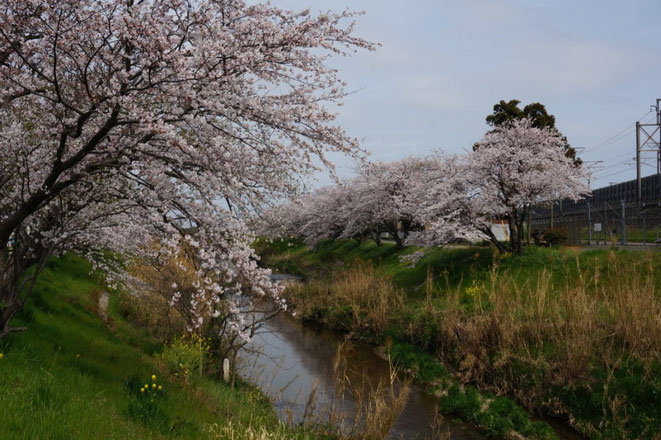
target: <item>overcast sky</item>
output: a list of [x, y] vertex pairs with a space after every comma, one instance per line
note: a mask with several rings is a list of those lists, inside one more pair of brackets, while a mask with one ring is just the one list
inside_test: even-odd
[[[639, 119], [651, 120], [650, 106], [661, 93], [661, 0], [616, 1], [612, 0], [463, 0], [447, 1], [333, 0], [273, 0], [273, 4], [288, 9], [341, 10], [348, 6], [353, 10], [363, 10], [367, 13], [357, 19], [357, 34], [382, 45], [376, 52], [360, 52], [348, 59], [332, 59], [332, 64], [358, 93], [348, 96], [338, 121], [351, 135], [360, 138], [373, 159], [392, 160], [412, 154], [426, 154], [437, 148], [452, 152], [462, 152], [480, 138], [488, 128], [484, 119], [500, 99], [520, 99], [523, 103], [540, 102], [556, 117], [556, 125], [573, 146], [587, 148], [580, 156], [586, 161], [604, 161], [595, 168], [592, 188], [636, 177], [632, 160], [635, 154], [634, 122]], [[348, 160], [339, 160], [341, 175], [351, 174]], [[655, 173], [655, 168], [646, 166], [643, 174]]]

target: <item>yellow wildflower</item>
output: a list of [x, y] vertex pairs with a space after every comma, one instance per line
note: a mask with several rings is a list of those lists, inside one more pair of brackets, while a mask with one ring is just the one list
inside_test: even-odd
[[145, 391], [144, 387], [143, 389], [142, 387], [140, 390], [141, 393], [144, 393]]
[[159, 392], [160, 391], [162, 390], [162, 386], [159, 385], [158, 388]]
[[152, 381], [156, 381], [156, 375], [152, 375], [151, 377]]
[[2, 353], [0, 353], [0, 358], [1, 360], [4, 356], [4, 354]]
[[152, 388], [156, 388], [158, 386], [155, 384], [156, 383], [152, 384]]
[[144, 386], [145, 389], [148, 389], [149, 387], [148, 383], [147, 385], [146, 383]]

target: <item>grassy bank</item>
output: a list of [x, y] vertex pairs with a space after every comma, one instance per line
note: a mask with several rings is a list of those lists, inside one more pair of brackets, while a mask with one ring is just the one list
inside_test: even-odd
[[[487, 427], [492, 433], [500, 433], [514, 426], [527, 430], [525, 422], [508, 400], [496, 396], [509, 396], [529, 410], [566, 416], [577, 430], [594, 439], [657, 438], [661, 429], [661, 293], [661, 255], [652, 253], [599, 250], [582, 252], [570, 249], [529, 248], [523, 256], [500, 255], [487, 248], [435, 249], [425, 254], [415, 265], [400, 260], [417, 250], [346, 241], [325, 243], [312, 253], [299, 243], [259, 243], [258, 249], [266, 264], [280, 271], [302, 274], [307, 282], [289, 290], [289, 298], [300, 316], [388, 345], [393, 359], [414, 370], [431, 391], [442, 396], [444, 410]], [[489, 425], [492, 415], [497, 422]]]
[[[74, 255], [52, 260], [38, 282], [31, 300], [15, 324], [28, 326], [28, 331], [14, 334], [0, 342], [0, 438], [23, 439], [140, 439], [155, 438], [255, 439], [314, 438], [291, 430], [278, 423], [270, 404], [259, 392], [244, 385], [234, 390], [212, 379], [193, 375], [186, 385], [167, 370], [159, 355], [163, 347], [119, 315], [116, 295], [111, 295], [106, 320], [101, 318], [98, 303], [103, 287], [89, 272], [88, 264]], [[151, 386], [148, 392], [140, 392], [145, 384]], [[151, 388], [153, 382], [163, 389]]]

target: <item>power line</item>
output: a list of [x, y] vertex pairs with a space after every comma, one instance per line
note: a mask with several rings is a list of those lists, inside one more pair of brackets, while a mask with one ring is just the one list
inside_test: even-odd
[[611, 171], [615, 169], [626, 168], [630, 167], [627, 162], [621, 162], [619, 163], [603, 167], [599, 172], [600, 173]]
[[[593, 151], [603, 147], [623, 137], [624, 132], [634, 129], [635, 131], [635, 123], [630, 124], [622, 130], [614, 135], [595, 145], [585, 148], [584, 152]], [[645, 117], [653, 111], [650, 110], [636, 120], [638, 121]]]
[[622, 157], [627, 156], [631, 154], [631, 152], [627, 152], [613, 156], [608, 157], [603, 159], [604, 161], [608, 160], [617, 159]]
[[621, 174], [628, 171], [631, 171], [629, 167], [626, 168], [615, 172], [600, 176], [596, 177], [596, 179], [602, 179], [617, 175]]
[[[630, 156], [632, 153], [628, 151], [623, 153], [619, 154], [613, 156], [605, 157], [601, 160], [604, 162], [611, 162], [611, 161]], [[611, 169], [616, 167], [622, 165], [622, 163], [618, 161], [617, 163], [612, 163], [605, 165], [602, 171], [606, 169]], [[635, 161], [632, 165], [632, 166], [635, 165]]]
[[[614, 138], [607, 142], [602, 143], [594, 147], [589, 151], [593, 152], [602, 149], [609, 146], [616, 142], [626, 138], [630, 135], [635, 133], [636, 127], [635, 122], [632, 129], [628, 129], [625, 133], [615, 138]], [[642, 123], [645, 124], [652, 122], [656, 118], [656, 114], [649, 119]], [[643, 118], [639, 118], [639, 120], [641, 119]]]

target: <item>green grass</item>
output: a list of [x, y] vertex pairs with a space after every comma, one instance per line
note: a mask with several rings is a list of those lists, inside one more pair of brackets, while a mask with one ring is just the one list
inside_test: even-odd
[[[634, 226], [627, 226], [626, 231], [626, 241], [633, 243], [645, 243], [652, 246], [657, 239], [661, 239], [661, 226], [654, 221], [651, 221], [644, 230], [641, 224]], [[607, 225], [603, 225], [603, 231], [592, 231], [592, 244], [603, 244], [605, 242], [609, 244], [615, 242], [616, 245], [620, 243], [622, 236], [620, 221]], [[581, 239], [583, 243], [587, 243], [588, 237], [588, 231], [587, 226], [581, 228]], [[614, 234], [610, 233], [614, 227], [618, 231]]]
[[[84, 439], [219, 438], [231, 431], [240, 439], [249, 427], [279, 434], [278, 438], [305, 438], [279, 424], [269, 403], [260, 393], [246, 386], [233, 390], [223, 384], [209, 378], [194, 377], [190, 385], [179, 384], [166, 370], [157, 355], [161, 348], [146, 333], [120, 318], [117, 312], [116, 296], [111, 297], [109, 312], [111, 324], [107, 326], [96, 313], [98, 295], [103, 288], [97, 279], [89, 274], [89, 265], [78, 257], [70, 255], [51, 261], [39, 279], [29, 303], [13, 325], [27, 325], [28, 331], [12, 334], [0, 342], [0, 426], [0, 439]], [[164, 389], [160, 395], [151, 400], [139, 392], [141, 384], [149, 382], [152, 374], [156, 374]]]
[[[354, 240], [325, 241], [311, 252], [301, 241], [289, 241], [277, 240], [272, 243], [260, 241], [255, 246], [258, 254], [262, 256], [265, 264], [280, 273], [289, 273], [310, 277], [316, 277], [336, 273], [338, 269], [354, 266], [357, 260], [370, 260], [378, 271], [391, 278], [395, 285], [404, 289], [411, 300], [422, 299], [426, 277], [431, 274], [435, 286], [441, 288], [465, 288], [478, 283], [488, 283], [494, 268], [500, 273], [505, 273], [518, 283], [534, 279], [543, 271], [550, 272], [553, 287], [560, 288], [577, 281], [579, 277], [596, 269], [605, 269], [614, 257], [619, 263], [635, 265], [644, 262], [647, 267], [661, 268], [661, 253], [619, 250], [615, 249], [593, 249], [582, 251], [565, 248], [524, 247], [524, 255], [498, 254], [493, 247], [483, 246], [437, 248], [426, 250], [425, 256], [413, 266], [404, 263], [399, 259], [419, 249], [412, 246], [398, 249], [393, 243], [385, 242], [380, 248], [372, 241], [358, 242]], [[661, 293], [661, 277], [656, 277], [656, 285]]]
[[313, 276], [333, 272], [337, 267], [353, 265], [357, 259], [371, 261], [377, 269], [390, 276], [395, 284], [406, 289], [410, 294], [414, 294], [425, 281], [429, 269], [433, 275], [444, 282], [448, 282], [453, 285], [470, 279], [476, 273], [485, 274], [492, 266], [494, 258], [492, 250], [488, 247], [478, 248], [434, 249], [429, 251], [423, 259], [413, 267], [409, 267], [400, 261], [401, 257], [415, 252], [415, 247], [397, 248], [393, 243], [385, 242], [379, 247], [372, 241], [358, 242], [351, 240], [325, 241], [311, 253], [300, 240], [289, 242], [277, 240], [271, 243], [261, 241], [256, 244], [257, 253], [262, 255], [267, 265], [279, 272]]

